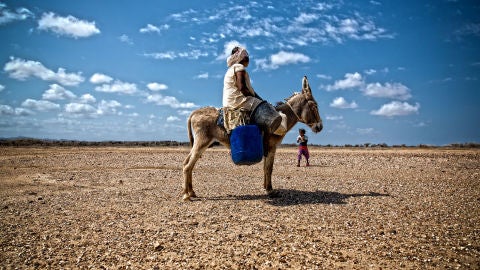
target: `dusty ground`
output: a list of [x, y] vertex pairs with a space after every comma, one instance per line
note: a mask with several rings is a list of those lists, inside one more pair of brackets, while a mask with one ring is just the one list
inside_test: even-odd
[[189, 203], [181, 202], [182, 162], [187, 154], [188, 148], [0, 148], [0, 269], [26, 268], [163, 269], [328, 269], [336, 268], [357, 269], [480, 269], [480, 150], [379, 150], [311, 149], [311, 167], [295, 167], [295, 148], [279, 149], [274, 169], [273, 184], [280, 197], [267, 198], [262, 188], [262, 165], [236, 166], [229, 160], [229, 152], [223, 148], [208, 149], [194, 171], [194, 188], [199, 198]]

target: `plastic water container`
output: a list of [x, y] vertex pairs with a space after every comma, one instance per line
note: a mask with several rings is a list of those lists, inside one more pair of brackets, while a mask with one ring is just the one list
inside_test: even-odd
[[243, 126], [239, 126], [232, 130], [230, 137], [231, 155], [233, 162], [237, 165], [251, 165], [257, 163], [261, 161], [263, 157], [263, 141], [261, 133], [259, 128], [255, 125], [245, 125]]

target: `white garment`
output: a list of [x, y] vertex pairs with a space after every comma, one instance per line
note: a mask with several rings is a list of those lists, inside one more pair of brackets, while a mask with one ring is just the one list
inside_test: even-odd
[[223, 99], [223, 107], [227, 107], [235, 109], [242, 108], [251, 111], [262, 101], [252, 96], [246, 96], [237, 88], [236, 83], [236, 72], [241, 71], [245, 71], [245, 79], [246, 85], [252, 95], [256, 95], [251, 85], [248, 73], [245, 68], [242, 64], [234, 64], [229, 67], [226, 73], [224, 78]]

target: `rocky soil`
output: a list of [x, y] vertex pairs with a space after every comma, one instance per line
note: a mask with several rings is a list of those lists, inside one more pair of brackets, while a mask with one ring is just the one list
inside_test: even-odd
[[410, 149], [333, 149], [311, 148], [311, 167], [295, 167], [296, 150], [292, 148], [278, 149], [272, 182], [278, 196], [267, 197], [263, 189], [263, 168], [261, 163], [253, 166], [234, 166], [227, 150], [220, 147], [209, 149], [198, 162], [194, 172], [194, 188], [199, 198], [187, 203], [181, 201], [182, 177], [182, 162], [188, 152], [188, 148], [0, 148], [0, 269], [232, 269], [480, 269], [480, 150]]

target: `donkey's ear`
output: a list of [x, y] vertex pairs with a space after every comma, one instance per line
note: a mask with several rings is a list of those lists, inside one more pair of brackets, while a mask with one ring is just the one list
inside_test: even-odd
[[311, 89], [309, 85], [308, 80], [306, 76], [303, 77], [302, 86], [302, 93], [311, 93]]

